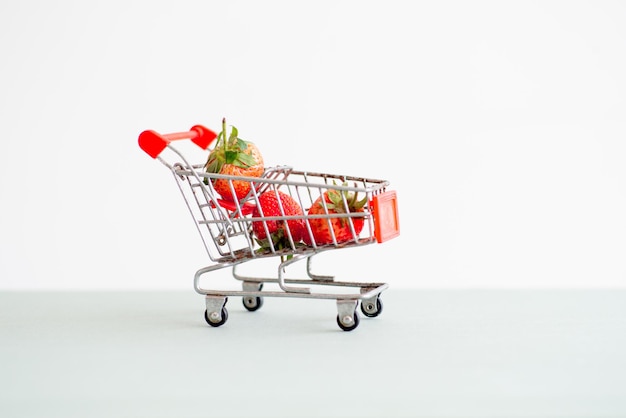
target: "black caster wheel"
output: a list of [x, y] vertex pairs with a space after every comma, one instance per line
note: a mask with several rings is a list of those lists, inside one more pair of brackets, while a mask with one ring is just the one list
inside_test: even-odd
[[351, 331], [355, 329], [359, 325], [360, 321], [359, 317], [356, 311], [355, 311], [352, 317], [348, 316], [340, 317], [340, 315], [337, 315], [337, 323], [340, 328], [344, 331]]
[[208, 313], [208, 310], [205, 310], [204, 316], [206, 321], [210, 326], [214, 327], [218, 327], [222, 325], [227, 321], [228, 317], [228, 312], [226, 308], [222, 306], [221, 313], [221, 319], [215, 318], [213, 318], [217, 316], [215, 312], [211, 314]]
[[382, 312], [383, 306], [381, 300], [377, 296], [375, 302], [368, 300], [361, 300], [361, 310], [364, 315], [368, 317], [377, 317]]
[[242, 301], [244, 306], [247, 310], [252, 312], [257, 310], [261, 308], [263, 304], [263, 298], [261, 297], [246, 296], [241, 299], [243, 300]]

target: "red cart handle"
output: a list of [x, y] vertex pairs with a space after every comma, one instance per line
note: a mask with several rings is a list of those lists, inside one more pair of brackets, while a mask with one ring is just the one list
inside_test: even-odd
[[167, 146], [171, 141], [183, 139], [189, 139], [203, 149], [207, 149], [212, 142], [217, 138], [217, 134], [211, 130], [201, 125], [195, 125], [187, 132], [182, 132], [166, 134], [160, 134], [152, 130], [143, 131], [139, 136], [138, 141], [140, 148], [153, 158], [156, 158]]

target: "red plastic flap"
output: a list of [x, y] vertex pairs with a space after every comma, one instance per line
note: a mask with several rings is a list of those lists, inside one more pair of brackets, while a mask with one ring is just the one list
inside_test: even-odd
[[168, 141], [155, 131], [151, 130], [147, 130], [142, 132], [139, 136], [138, 141], [140, 148], [153, 158], [156, 158], [163, 150], [168, 145]]
[[400, 235], [399, 215], [397, 199], [397, 195], [395, 191], [388, 191], [373, 197], [371, 202], [374, 219], [374, 231], [377, 242], [381, 243], [396, 237]]
[[213, 141], [217, 138], [217, 134], [211, 130], [201, 125], [194, 125], [190, 131], [198, 133], [196, 137], [192, 137], [191, 140], [202, 149], [207, 149]]

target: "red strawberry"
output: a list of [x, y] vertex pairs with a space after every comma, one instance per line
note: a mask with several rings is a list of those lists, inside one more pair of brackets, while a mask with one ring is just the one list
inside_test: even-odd
[[[275, 249], [291, 248], [291, 244], [289, 238], [288, 229], [294, 244], [301, 241], [306, 231], [306, 226], [303, 219], [293, 219], [289, 220], [279, 220], [253, 221], [252, 225], [253, 231], [257, 241], [262, 248], [270, 248], [267, 232], [269, 232]], [[297, 201], [287, 194], [277, 190], [269, 190], [259, 195], [257, 205], [253, 212], [252, 216], [256, 217], [304, 216], [303, 210]]]
[[[236, 127], [232, 126], [230, 136], [226, 140], [226, 123], [224, 118], [222, 121], [222, 130], [218, 136], [215, 147], [210, 152], [205, 167], [207, 173], [213, 173], [236, 176], [260, 177], [264, 172], [264, 162], [261, 153], [255, 144], [238, 138], [238, 131]], [[249, 181], [237, 180], [233, 180], [232, 183], [235, 194], [231, 191], [229, 179], [212, 179], [212, 183], [215, 190], [225, 200], [239, 200], [247, 196], [251, 189], [251, 185]]]
[[[364, 217], [333, 217], [333, 215], [346, 213], [346, 205], [350, 213], [364, 212], [364, 207], [367, 202], [367, 196], [358, 202], [357, 197], [358, 193], [353, 192], [334, 190], [328, 190], [321, 196], [317, 198], [308, 211], [308, 215], [326, 215], [325, 217], [308, 219], [315, 242], [318, 245], [333, 244], [333, 233], [337, 243], [347, 242], [355, 239], [350, 224], [354, 229], [357, 238], [364, 226]], [[312, 244], [309, 234], [305, 234], [304, 240], [308, 245]], [[326, 207], [322, 202], [322, 197], [326, 203]]]

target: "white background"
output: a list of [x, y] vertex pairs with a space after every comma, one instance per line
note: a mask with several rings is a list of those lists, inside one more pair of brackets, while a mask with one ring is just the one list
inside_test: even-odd
[[0, 4], [0, 155], [0, 289], [189, 289], [194, 271], [209, 262], [179, 193], [168, 171], [137, 148], [137, 135], [146, 129], [172, 133], [199, 123], [218, 130], [222, 116], [239, 128], [242, 137], [260, 145], [267, 165], [286, 164], [303, 169], [388, 179], [399, 195], [402, 236], [386, 243], [319, 256], [319, 269], [341, 276], [388, 281], [392, 287], [626, 287], [626, 3], [603, 1], [517, 2], [281, 1], [108, 1], [5, 1]]

